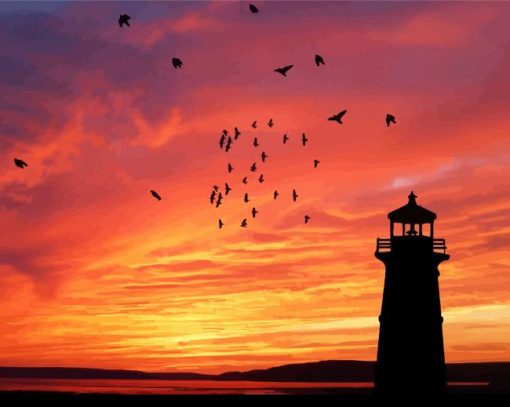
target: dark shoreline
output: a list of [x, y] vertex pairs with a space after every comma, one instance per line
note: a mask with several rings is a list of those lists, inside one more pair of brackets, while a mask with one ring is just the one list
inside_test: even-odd
[[[233, 371], [216, 374], [207, 374], [188, 372], [148, 372], [133, 370], [122, 370], [87, 368], [37, 367], [14, 367], [0, 366], [0, 378], [19, 378], [74, 379], [119, 379], [142, 380], [203, 380], [226, 381], [291, 382], [374, 382], [375, 362], [371, 361], [336, 360], [326, 360], [322, 361], [291, 364], [246, 371]], [[510, 389], [510, 362], [482, 362], [478, 363], [453, 363], [447, 364], [447, 382], [487, 382], [499, 387]], [[412, 361], [410, 361], [409, 371], [413, 369]]]
[[[174, 405], [195, 406], [199, 405], [218, 406], [238, 405], [242, 406], [261, 405], [288, 405], [306, 403], [349, 406], [380, 405], [389, 401], [412, 403], [419, 403], [431, 399], [427, 395], [403, 394], [388, 400], [380, 400], [371, 390], [363, 389], [342, 389], [334, 394], [253, 395], [130, 395], [62, 392], [16, 391], [0, 391], [0, 402], [4, 405], [12, 405], [16, 403], [36, 403], [44, 405], [55, 405], [90, 406], [95, 404], [112, 403], [116, 405], [141, 405], [145, 406], [162, 405]], [[510, 393], [500, 394], [476, 391], [472, 388], [468, 393], [458, 392], [462, 389], [457, 389], [454, 393], [450, 393], [435, 401], [455, 405], [473, 405], [473, 403], [485, 406], [502, 405], [506, 406], [510, 405]]]

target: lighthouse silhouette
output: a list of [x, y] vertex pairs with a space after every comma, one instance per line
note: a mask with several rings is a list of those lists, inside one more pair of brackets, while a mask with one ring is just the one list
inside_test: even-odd
[[381, 312], [379, 317], [380, 327], [375, 378], [375, 391], [384, 394], [414, 391], [418, 394], [443, 394], [446, 390], [446, 374], [442, 327], [443, 320], [441, 312], [438, 277], [439, 277], [438, 265], [450, 257], [446, 252], [445, 239], [434, 239], [434, 229], [435, 213], [418, 205], [416, 201], [417, 196], [411, 191], [407, 204], [389, 213], [390, 227], [390, 238], [377, 238], [377, 248], [374, 256], [385, 264], [385, 279]]

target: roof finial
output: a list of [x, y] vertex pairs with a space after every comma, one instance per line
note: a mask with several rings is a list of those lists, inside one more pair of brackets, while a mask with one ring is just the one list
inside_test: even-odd
[[409, 200], [408, 204], [411, 205], [416, 205], [416, 200], [417, 196], [415, 195], [413, 191], [412, 190], [409, 196], [408, 195]]

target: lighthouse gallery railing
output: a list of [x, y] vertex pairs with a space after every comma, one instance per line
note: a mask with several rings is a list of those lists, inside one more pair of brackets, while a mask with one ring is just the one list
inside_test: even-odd
[[[377, 252], [383, 251], [387, 251], [391, 250], [391, 239], [389, 238], [377, 238]], [[443, 238], [439, 238], [437, 239], [433, 239], [433, 243], [432, 241], [434, 251], [441, 251], [445, 253], [447, 248], [446, 246], [445, 239]]]

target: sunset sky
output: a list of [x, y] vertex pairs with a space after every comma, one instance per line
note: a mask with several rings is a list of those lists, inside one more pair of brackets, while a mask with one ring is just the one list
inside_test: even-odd
[[[390, 236], [387, 213], [405, 204], [411, 189], [417, 194], [417, 203], [437, 213], [436, 236], [446, 240], [451, 259], [440, 266], [446, 361], [510, 361], [510, 24], [510, 3], [439, 2], [294, 2], [256, 1], [259, 14], [250, 13], [247, 2], [11, 2], [0, 6], [0, 366], [68, 366], [214, 373], [328, 359], [375, 360], [385, 266], [374, 257], [376, 238]], [[229, 182], [233, 189], [218, 209], [208, 203], [212, 186]], [[236, 125], [242, 133], [229, 153], [222, 152], [217, 144], [223, 128], [232, 133]], [[347, 108], [343, 126], [326, 118]], [[285, 78], [272, 70], [292, 63], [294, 67]], [[132, 26], [119, 28], [118, 17], [126, 12]], [[395, 114], [398, 124], [386, 128], [385, 113]], [[14, 156], [29, 163], [26, 169], [14, 167]], [[314, 55], [322, 55], [327, 65], [316, 67]], [[172, 68], [173, 56], [184, 61], [181, 69]], [[148, 191], [156, 189], [163, 199], [157, 202]], [[310, 141], [304, 148], [299, 140], [303, 131]], [[254, 221], [249, 213], [253, 205], [260, 211]], [[290, 193], [295, 187], [300, 197], [294, 204]], [[248, 170], [256, 160], [259, 170], [255, 175]], [[262, 150], [270, 156], [264, 164], [259, 161]], [[282, 194], [275, 202], [271, 194], [275, 188]], [[284, 132], [291, 138], [285, 146], [281, 142]], [[248, 218], [248, 228], [239, 227], [242, 218]], [[264, 184], [254, 178], [263, 172]], [[242, 202], [248, 191], [251, 203]], [[218, 230], [218, 217], [226, 224]], [[257, 135], [260, 147], [251, 145]], [[235, 169], [227, 174], [228, 161]], [[274, 127], [265, 125], [273, 117]]]

